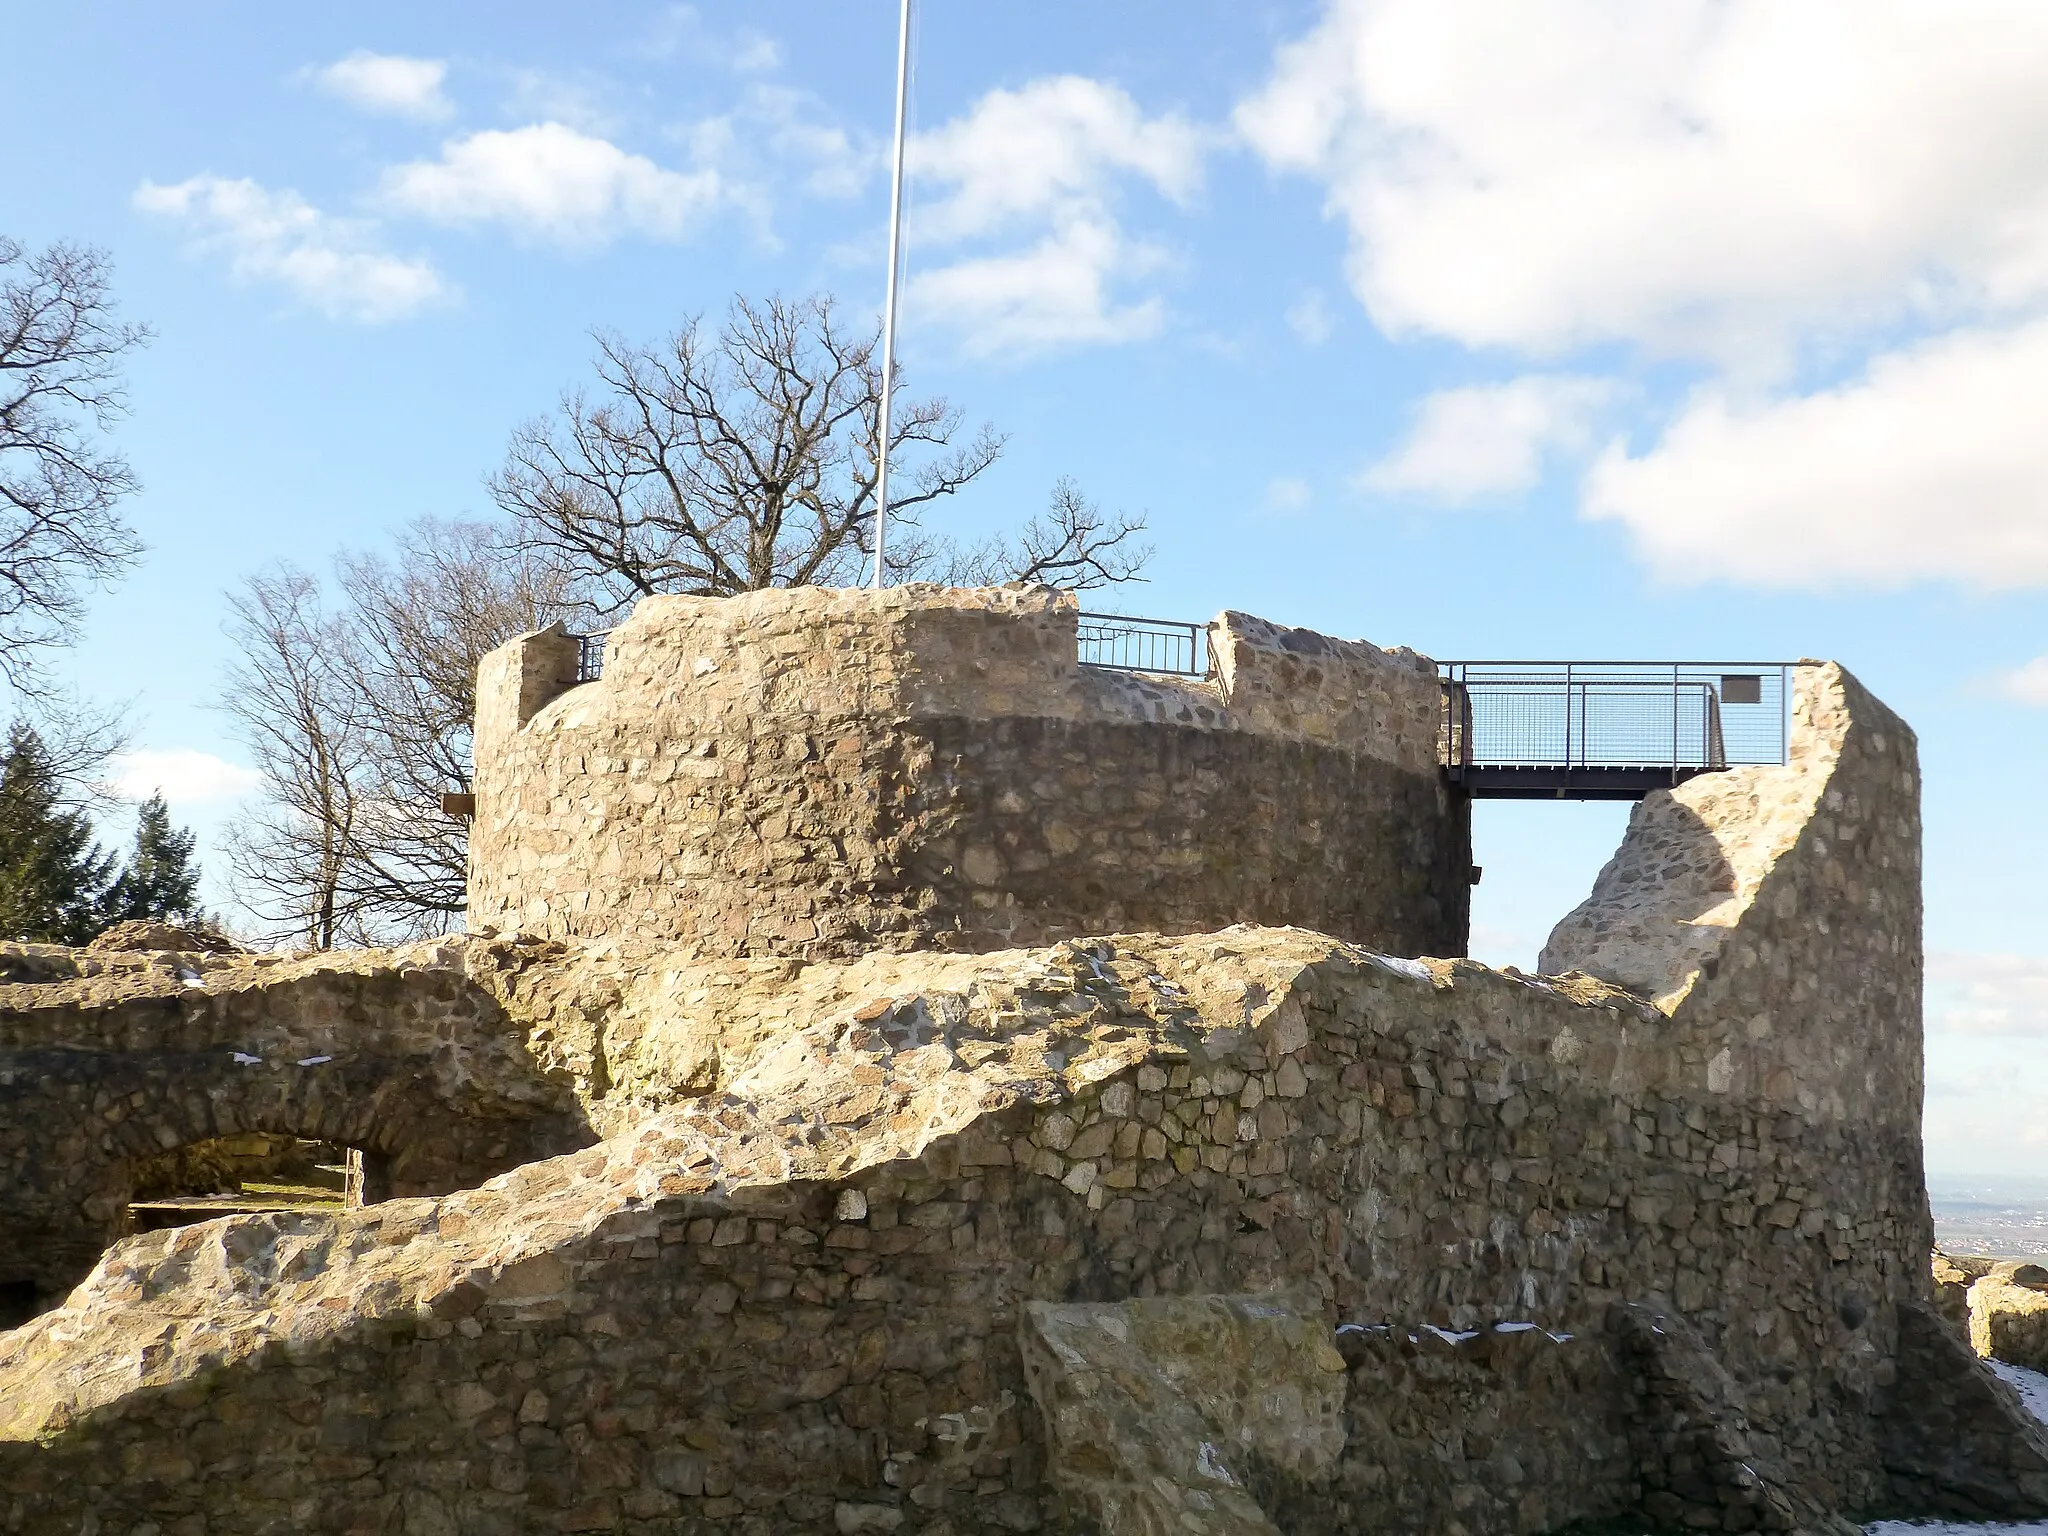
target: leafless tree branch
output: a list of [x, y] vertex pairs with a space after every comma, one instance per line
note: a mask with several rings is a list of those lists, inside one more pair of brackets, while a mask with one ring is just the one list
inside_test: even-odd
[[0, 235], [0, 675], [25, 692], [41, 687], [35, 663], [42, 652], [69, 639], [82, 611], [85, 590], [109, 584], [133, 562], [142, 547], [113, 509], [137, 484], [126, 460], [99, 439], [127, 410], [121, 362], [125, 354], [150, 340], [148, 329], [116, 320], [106, 255], [91, 248], [59, 243], [31, 256], [18, 242]]
[[424, 519], [403, 532], [391, 557], [345, 554], [338, 559], [334, 607], [313, 576], [287, 567], [253, 576], [231, 598], [231, 633], [242, 657], [229, 673], [222, 702], [263, 778], [263, 802], [230, 831], [227, 862], [239, 896], [269, 936], [328, 948], [340, 943], [385, 942], [443, 931], [458, 921], [465, 903], [466, 829], [440, 812], [440, 793], [469, 781], [475, 669], [482, 654], [521, 632], [585, 613], [560, 570], [521, 553], [500, 527]]
[[[658, 346], [636, 346], [609, 332], [596, 336], [598, 391], [565, 394], [557, 413], [516, 430], [504, 464], [488, 481], [494, 500], [520, 527], [523, 545], [588, 578], [609, 615], [656, 591], [721, 596], [765, 587], [856, 582], [871, 558], [879, 445], [880, 374], [874, 333], [845, 334], [829, 297], [797, 301], [736, 299], [718, 330], [695, 318]], [[905, 537], [890, 565], [899, 576], [917, 576], [924, 546], [915, 535], [919, 509], [968, 485], [997, 460], [1004, 440], [987, 426], [956, 448], [962, 417], [941, 399], [907, 404], [893, 433], [892, 462], [900, 488], [890, 511]], [[908, 465], [895, 457], [937, 452]]]
[[1015, 581], [1040, 582], [1078, 591], [1143, 579], [1141, 573], [1154, 551], [1136, 539], [1148, 526], [1142, 518], [1103, 514], [1071, 478], [1063, 477], [1055, 484], [1047, 513], [1031, 518], [1011, 539], [993, 538], [965, 549], [936, 549], [928, 557], [942, 580], [954, 585], [995, 585]]

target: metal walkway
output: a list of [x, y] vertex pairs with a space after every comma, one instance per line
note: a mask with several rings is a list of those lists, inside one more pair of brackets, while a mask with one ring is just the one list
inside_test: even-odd
[[1442, 738], [1447, 776], [1475, 798], [1631, 800], [1695, 776], [1736, 766], [1784, 763], [1789, 741], [1790, 663], [1496, 662], [1441, 663], [1444, 711]]
[[[1707, 663], [1475, 661], [1441, 663], [1443, 764], [1448, 778], [1475, 798], [1634, 800], [1697, 775], [1743, 765], [1784, 763], [1789, 742], [1790, 662]], [[1170, 676], [1207, 677], [1213, 672], [1206, 625], [1084, 612], [1079, 623], [1080, 659], [1084, 665]]]

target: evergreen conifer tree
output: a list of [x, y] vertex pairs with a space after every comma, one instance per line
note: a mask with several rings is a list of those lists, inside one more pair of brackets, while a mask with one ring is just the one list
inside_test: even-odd
[[15, 722], [0, 760], [0, 938], [84, 945], [103, 927], [102, 906], [116, 859], [98, 848], [89, 816], [64, 804], [57, 776], [41, 737], [27, 723]]
[[102, 905], [102, 920], [106, 925], [133, 919], [196, 921], [202, 916], [196, 901], [200, 872], [192, 857], [197, 839], [193, 831], [173, 829], [161, 793], [151, 795], [139, 809], [135, 846], [124, 869], [108, 889]]

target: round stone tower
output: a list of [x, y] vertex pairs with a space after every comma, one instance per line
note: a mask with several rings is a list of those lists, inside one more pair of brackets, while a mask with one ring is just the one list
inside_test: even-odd
[[609, 636], [600, 679], [577, 683], [578, 640], [558, 627], [523, 636], [485, 657], [479, 672], [470, 871], [470, 925], [551, 936], [646, 941], [714, 955], [847, 955], [875, 948], [989, 949], [1120, 930], [1208, 931], [1237, 922], [1301, 925], [1399, 955], [1462, 955], [1466, 943], [1470, 856], [1467, 805], [1438, 769], [1438, 674], [1428, 659], [1225, 613], [1209, 627], [1210, 675], [1177, 679], [1081, 665], [1074, 596], [1045, 587], [960, 589], [914, 584], [881, 590], [801, 588], [726, 598], [651, 597]]

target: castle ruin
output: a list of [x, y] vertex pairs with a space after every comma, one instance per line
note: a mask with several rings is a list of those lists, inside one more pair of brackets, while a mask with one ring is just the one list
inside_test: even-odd
[[1463, 954], [1471, 864], [1467, 808], [1439, 770], [1440, 685], [1429, 660], [1225, 613], [1212, 628], [1213, 679], [1150, 677], [1078, 664], [1074, 598], [1047, 588], [958, 591], [911, 586], [875, 591], [809, 588], [722, 599], [650, 597], [606, 641], [602, 682], [577, 688], [578, 640], [557, 629], [526, 637], [488, 657], [479, 674], [470, 923], [565, 939], [629, 937], [716, 955], [852, 956], [878, 949], [996, 949], [1118, 931], [1203, 932], [1238, 922], [1300, 926], [1397, 954]]
[[[1800, 665], [1786, 762], [1704, 774], [1646, 798], [1589, 898], [1556, 926], [1535, 978], [1463, 960], [1470, 857], [1466, 804], [1441, 768], [1436, 668], [1424, 659], [1224, 615], [1208, 680], [1115, 676], [1079, 666], [1070, 596], [915, 588], [644, 601], [584, 682], [573, 637], [542, 631], [493, 653], [480, 674], [470, 936], [393, 954], [290, 962], [305, 1019], [375, 970], [444, 1105], [577, 1143], [535, 1160], [500, 1133], [501, 1166], [473, 1184], [322, 1216], [248, 1215], [115, 1241], [63, 1301], [0, 1339], [0, 1533], [663, 1533], [1278, 1532], [1848, 1531], [1876, 1514], [2048, 1515], [2048, 1441], [1934, 1305], [1922, 1165], [1918, 772], [1912, 731], [1834, 664]], [[14, 983], [0, 995], [0, 1126], [11, 1126], [54, 1055], [80, 1084], [152, 1047], [108, 1028], [114, 997], [141, 1001], [193, 1056], [177, 1090], [273, 1130], [360, 1059], [408, 1060], [390, 1034], [359, 1044], [354, 1022], [253, 1044], [276, 965], [220, 958]], [[70, 1097], [80, 1147], [118, 1144], [90, 1115], [150, 1116], [150, 1086], [128, 1077], [118, 1103]], [[207, 1086], [205, 1063], [275, 1080], [274, 1097]], [[34, 1186], [42, 1152], [0, 1167]]]

